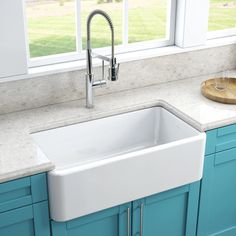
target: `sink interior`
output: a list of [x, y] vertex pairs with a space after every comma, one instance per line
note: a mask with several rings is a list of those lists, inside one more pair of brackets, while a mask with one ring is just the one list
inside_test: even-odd
[[56, 168], [64, 168], [73, 165], [81, 165], [108, 158], [119, 155], [169, 143], [197, 135], [198, 133], [196, 130], [166, 110], [160, 107], [155, 107], [113, 116], [77, 124], [36, 133], [32, 135], [38, 145], [48, 158], [56, 164]]

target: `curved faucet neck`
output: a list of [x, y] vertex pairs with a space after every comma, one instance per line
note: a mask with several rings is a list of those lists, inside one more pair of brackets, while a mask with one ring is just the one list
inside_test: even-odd
[[91, 22], [94, 16], [96, 15], [100, 15], [104, 17], [107, 21], [110, 27], [111, 33], [111, 58], [114, 59], [114, 29], [112, 21], [109, 15], [105, 12], [101, 10], [97, 9], [90, 13], [87, 20], [87, 50], [91, 51]]

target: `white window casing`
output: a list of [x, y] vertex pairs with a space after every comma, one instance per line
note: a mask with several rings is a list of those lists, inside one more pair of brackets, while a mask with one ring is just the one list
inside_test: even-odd
[[209, 4], [209, 0], [179, 0], [177, 1], [176, 24], [176, 32], [175, 41], [176, 45], [183, 48], [204, 45], [206, 42], [208, 26]]
[[1, 0], [0, 3], [0, 77], [5, 77], [26, 74], [28, 70], [27, 59], [27, 53], [25, 36], [24, 31], [24, 11], [23, 4], [22, 0]]
[[123, 36], [122, 41], [123, 45], [127, 45], [128, 43], [128, 29], [129, 31], [128, 26], [128, 0], [123, 0], [123, 8], [122, 23], [122, 34]]
[[76, 41], [76, 48], [77, 52], [81, 52], [82, 50], [82, 32], [81, 27], [82, 29], [81, 24], [82, 26], [80, 13], [81, 11], [81, 1], [79, 0], [75, 0], [76, 2], [76, 8], [75, 12], [76, 18], [76, 36], [77, 34]]
[[207, 35], [207, 39], [213, 39], [226, 37], [235, 36], [236, 34], [236, 28], [228, 28], [228, 29], [213, 31], [208, 32]]

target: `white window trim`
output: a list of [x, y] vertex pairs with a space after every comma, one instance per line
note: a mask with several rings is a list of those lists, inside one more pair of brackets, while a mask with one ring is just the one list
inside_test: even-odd
[[[29, 59], [29, 68], [37, 67], [41, 66], [54, 64], [66, 62], [75, 61], [85, 60], [86, 56], [85, 50], [81, 51], [83, 52], [77, 53], [78, 52], [60, 54], [58, 55], [46, 56], [33, 59]], [[157, 40], [141, 42], [134, 43], [126, 45], [121, 45], [115, 46], [115, 53], [116, 55], [129, 52], [138, 51], [149, 49], [159, 48], [168, 46], [173, 45], [173, 41], [169, 40], [165, 39], [167, 40]], [[94, 49], [95, 52], [104, 55], [110, 55], [110, 51], [111, 51], [110, 47], [103, 47], [105, 48], [100, 48]]]
[[[123, 0], [123, 37], [122, 44], [115, 47], [116, 54], [142, 50], [157, 48], [174, 45], [175, 39], [175, 29], [176, 7], [176, 0], [168, 0], [168, 5], [167, 26], [166, 30], [167, 34], [166, 38], [159, 40], [153, 40], [134, 43], [128, 44], [128, 0]], [[30, 68], [66, 62], [81, 60], [85, 60], [85, 52], [82, 48], [81, 25], [81, 18], [79, 12], [81, 11], [81, 7], [80, 0], [76, 0], [76, 20], [77, 18], [76, 27], [77, 40], [76, 45], [76, 52], [58, 54], [56, 55], [45, 56], [36, 58], [30, 58], [29, 47], [29, 42], [27, 30], [26, 28], [25, 30], [28, 45], [27, 49], [28, 61], [28, 67]], [[103, 47], [105, 48], [93, 49], [98, 52], [105, 55], [110, 55], [110, 47]], [[25, 14], [25, 22], [27, 20]]]
[[76, 24], [76, 48], [77, 52], [81, 52], [82, 50], [82, 38], [81, 21], [80, 13], [81, 11], [81, 1], [79, 0], [75, 0], [76, 8], [75, 12]]
[[123, 45], [128, 45], [128, 38], [129, 26], [128, 21], [129, 23], [128, 7], [128, 0], [123, 0], [123, 9], [122, 14], [123, 12], [122, 19], [122, 34], [123, 38], [122, 39]]
[[236, 34], [236, 28], [228, 28], [228, 29], [213, 31], [209, 31], [207, 34], [207, 39], [213, 39], [226, 37], [235, 36]]
[[24, 8], [23, 4], [21, 0], [2, 0], [0, 3], [0, 79], [7, 76], [13, 76], [23, 74], [28, 74], [27, 60], [26, 47], [24, 31], [25, 26], [24, 23]]
[[184, 48], [204, 45], [206, 42], [207, 29], [208, 27], [209, 0], [177, 0], [176, 27], [175, 44], [180, 47]]
[[[233, 37], [228, 37], [215, 39], [207, 40], [205, 45], [201, 46], [185, 48], [181, 48], [177, 46], [172, 46], [153, 49], [139, 51], [121, 54], [117, 55], [117, 58], [120, 63], [124, 63], [141, 59], [156, 58], [169, 55], [173, 55], [178, 54], [212, 48], [216, 47], [220, 47], [229, 45], [236, 44], [236, 36], [231, 36]], [[2, 78], [0, 79], [0, 83], [15, 81], [26, 79], [32, 79], [36, 78], [40, 76], [47, 76], [55, 74], [81, 70], [86, 68], [86, 61], [84, 60], [77, 61], [73, 61], [55, 64], [50, 65], [46, 65], [39, 67], [30, 68], [28, 74], [23, 75], [19, 75]], [[95, 59], [93, 65], [94, 67], [102, 65], [99, 60]]]

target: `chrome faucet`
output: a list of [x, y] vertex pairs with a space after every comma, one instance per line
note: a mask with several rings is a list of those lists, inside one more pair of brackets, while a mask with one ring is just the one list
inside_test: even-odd
[[[105, 68], [104, 61], [105, 61], [109, 62], [108, 77], [108, 79], [112, 81], [116, 81], [118, 78], [119, 66], [120, 65], [116, 63], [116, 59], [114, 56], [114, 28], [111, 19], [107, 13], [101, 10], [95, 10], [89, 14], [87, 21], [87, 63], [86, 84], [86, 107], [88, 108], [92, 108], [93, 106], [93, 87], [105, 85], [107, 83], [106, 82], [104, 74], [104, 66]], [[91, 40], [90, 33], [91, 31], [90, 27], [92, 18], [98, 14], [104, 17], [107, 21], [110, 27], [111, 33], [111, 58], [93, 53], [92, 54], [91, 44]], [[102, 60], [102, 79], [97, 81], [94, 81], [94, 75], [92, 69], [92, 57], [98, 58]]]

